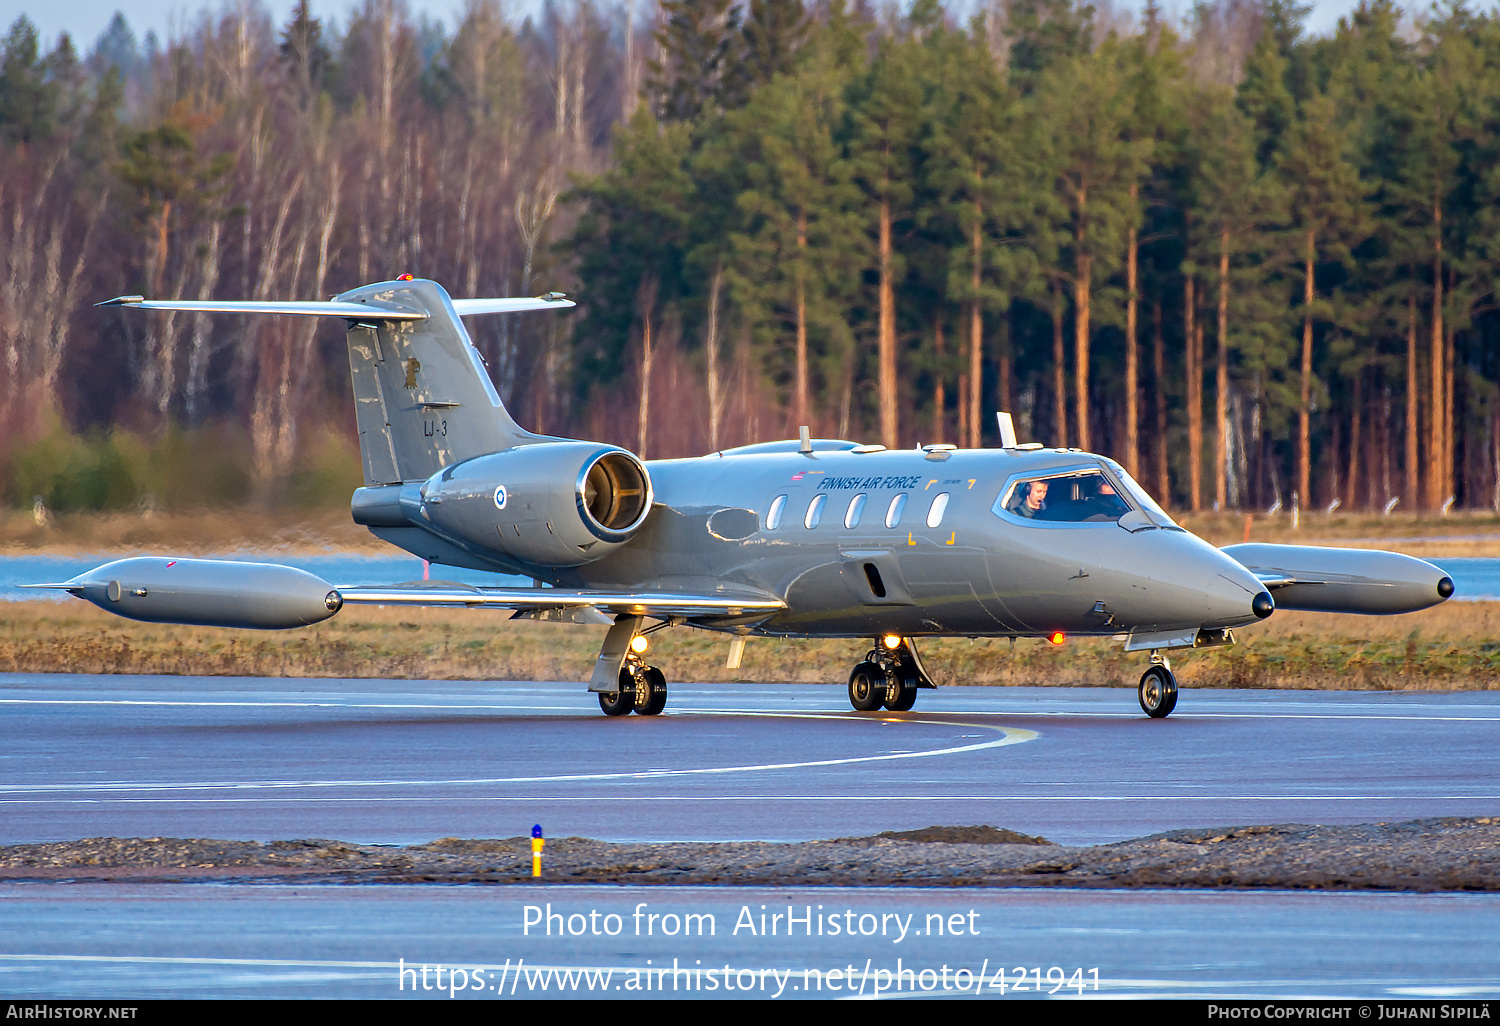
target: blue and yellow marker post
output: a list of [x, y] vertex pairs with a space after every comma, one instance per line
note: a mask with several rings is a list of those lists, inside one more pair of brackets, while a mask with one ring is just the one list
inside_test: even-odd
[[533, 826], [532, 833], [532, 876], [538, 879], [541, 875], [541, 870], [544, 841], [542, 827], [538, 824]]

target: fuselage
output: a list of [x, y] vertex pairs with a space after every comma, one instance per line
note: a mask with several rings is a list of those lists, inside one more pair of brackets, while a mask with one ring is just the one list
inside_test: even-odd
[[[1053, 449], [899, 450], [822, 441], [806, 453], [793, 441], [648, 464], [655, 505], [637, 534], [603, 558], [571, 568], [515, 567], [555, 586], [709, 593], [729, 587], [784, 599], [786, 611], [755, 623], [703, 620], [698, 626], [745, 629], [769, 635], [855, 637], [879, 634], [1001, 636], [1219, 629], [1256, 621], [1251, 603], [1264, 588], [1242, 565], [1175, 525], [1114, 462], [1082, 451]], [[1050, 501], [1022, 511], [1019, 498], [1036, 480], [1050, 481]]]

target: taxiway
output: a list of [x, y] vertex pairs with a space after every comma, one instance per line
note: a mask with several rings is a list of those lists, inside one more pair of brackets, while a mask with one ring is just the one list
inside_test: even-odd
[[540, 822], [548, 835], [624, 840], [805, 840], [943, 825], [992, 824], [1072, 845], [1108, 842], [1184, 827], [1281, 822], [1350, 823], [1493, 814], [1500, 805], [1500, 764], [1493, 759], [1500, 694], [1185, 691], [1178, 712], [1168, 720], [1147, 720], [1127, 690], [951, 687], [923, 694], [918, 710], [903, 714], [851, 713], [841, 687], [676, 685], [665, 716], [606, 719], [577, 683], [0, 675], [0, 706], [9, 740], [0, 756], [0, 844], [97, 836], [160, 836], [259, 839], [326, 837], [358, 842], [413, 843], [444, 836], [515, 837]]

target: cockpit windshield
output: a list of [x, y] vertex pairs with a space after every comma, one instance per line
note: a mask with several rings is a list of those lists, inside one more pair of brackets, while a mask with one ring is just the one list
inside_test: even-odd
[[996, 503], [994, 509], [997, 514], [1003, 511], [1029, 520], [1058, 523], [1114, 522], [1131, 510], [1131, 505], [1118, 492], [1115, 484], [1098, 466], [1018, 479], [1012, 482]]
[[1123, 468], [1113, 461], [1105, 459], [1105, 463], [1117, 478], [1131, 501], [1145, 512], [1150, 520], [1162, 528], [1177, 528], [1177, 524], [1168, 513], [1159, 506], [1145, 489], [1128, 474]]

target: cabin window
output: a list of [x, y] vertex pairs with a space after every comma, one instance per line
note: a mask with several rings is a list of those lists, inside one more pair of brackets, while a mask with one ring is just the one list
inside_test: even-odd
[[887, 528], [893, 528], [899, 525], [904, 507], [908, 497], [906, 493], [901, 493], [892, 498], [886, 514], [884, 523]]
[[771, 531], [778, 529], [781, 524], [787, 501], [787, 494], [780, 494], [773, 499], [766, 517], [766, 530]]
[[935, 497], [929, 509], [926, 519], [926, 525], [930, 528], [937, 528], [941, 523], [950, 498], [950, 493], [942, 492]]
[[817, 527], [820, 521], [823, 509], [827, 501], [827, 493], [815, 495], [809, 505], [804, 520], [804, 524], [807, 529], [813, 529]]
[[853, 529], [858, 526], [867, 498], [867, 494], [858, 494], [851, 499], [844, 520], [845, 529]]

